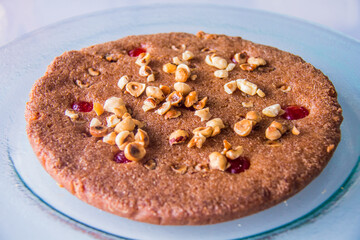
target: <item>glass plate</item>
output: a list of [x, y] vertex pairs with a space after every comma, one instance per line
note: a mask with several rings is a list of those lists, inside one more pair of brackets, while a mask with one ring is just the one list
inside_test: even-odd
[[[333, 239], [338, 237], [337, 232], [342, 232], [343, 239], [356, 239], [360, 237], [360, 214], [358, 206], [358, 200], [360, 196], [359, 177], [360, 129], [360, 93], [359, 81], [360, 43], [334, 32], [312, 24], [286, 17], [259, 11], [210, 5], [154, 5], [148, 6], [122, 8], [76, 18], [38, 30], [0, 49], [0, 75], [1, 87], [0, 92], [1, 118], [4, 128], [0, 130], [1, 135], [0, 144], [1, 161], [0, 188], [1, 193], [0, 204], [1, 215], [0, 238], [13, 239], [23, 239], [31, 236], [35, 239], [63, 239], [67, 237], [72, 239], [109, 238], [162, 239], [230, 239], [258, 238], [271, 236], [275, 239], [295, 239], [308, 237]], [[302, 191], [283, 203], [254, 215], [233, 221], [208, 226], [160, 226], [136, 222], [104, 212], [82, 202], [63, 189], [59, 188], [55, 182], [42, 168], [29, 145], [25, 131], [24, 109], [32, 84], [43, 75], [53, 58], [68, 50], [78, 49], [91, 45], [121, 38], [127, 35], [179, 31], [195, 33], [199, 30], [237, 36], [259, 43], [274, 46], [301, 56], [307, 61], [323, 71], [333, 82], [338, 92], [339, 101], [343, 108], [342, 140], [332, 159], [321, 175]]]

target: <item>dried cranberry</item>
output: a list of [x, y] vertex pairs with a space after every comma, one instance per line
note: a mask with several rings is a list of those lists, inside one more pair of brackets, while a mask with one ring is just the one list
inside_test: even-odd
[[243, 172], [248, 169], [249, 169], [250, 165], [250, 161], [247, 158], [243, 157], [239, 157], [233, 160], [229, 160], [230, 166], [226, 171], [230, 173], [235, 174], [242, 172]]
[[136, 57], [140, 55], [141, 53], [145, 53], [146, 51], [146, 49], [142, 48], [135, 48], [131, 50], [128, 52], [128, 55], [132, 57]]
[[131, 162], [130, 160], [126, 158], [123, 151], [121, 151], [115, 155], [113, 160], [117, 163], [127, 163]]
[[291, 120], [295, 120], [303, 118], [309, 115], [309, 111], [304, 107], [296, 106], [289, 106], [285, 108], [285, 113], [281, 116], [285, 119]]
[[93, 107], [93, 104], [90, 102], [81, 101], [77, 101], [72, 104], [72, 109], [79, 112], [88, 112], [92, 111]]

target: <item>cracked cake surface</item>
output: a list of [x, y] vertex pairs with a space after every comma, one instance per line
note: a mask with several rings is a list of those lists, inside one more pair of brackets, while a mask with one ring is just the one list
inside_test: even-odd
[[231, 220], [255, 213], [275, 205], [296, 194], [320, 174], [332, 156], [340, 139], [341, 110], [334, 87], [324, 74], [298, 56], [272, 47], [258, 44], [236, 37], [199, 32], [195, 35], [187, 33], [163, 33], [148, 35], [129, 36], [117, 40], [63, 53], [50, 64], [44, 76], [36, 81], [30, 93], [30, 99], [26, 106], [25, 115], [29, 140], [43, 167], [58, 183], [80, 199], [103, 210], [134, 220], [156, 224], [171, 225], [187, 225], [210, 224]]

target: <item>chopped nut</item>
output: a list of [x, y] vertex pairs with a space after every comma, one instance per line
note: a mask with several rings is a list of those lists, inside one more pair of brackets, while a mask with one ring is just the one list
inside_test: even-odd
[[212, 55], [210, 58], [211, 58], [211, 63], [212, 61], [213, 66], [219, 69], [225, 69], [228, 65], [226, 59], [225, 59], [221, 57]]
[[114, 112], [116, 116], [121, 117], [126, 113], [127, 113], [127, 109], [125, 105], [123, 105], [117, 108], [114, 108]]
[[233, 63], [229, 63], [225, 70], [229, 72], [230, 71], [232, 71], [235, 67], [236, 65]]
[[279, 104], [276, 104], [269, 106], [263, 109], [262, 112], [265, 116], [272, 117], [276, 117], [280, 113], [281, 107]]
[[139, 71], [139, 75], [142, 76], [146, 77], [152, 74], [153, 74], [153, 72], [151, 68], [147, 66], [143, 66], [141, 67], [140, 67]]
[[229, 151], [232, 147], [232, 146], [227, 140], [223, 140], [224, 148], [222, 152], [220, 153], [223, 155], [225, 155], [227, 151]]
[[330, 144], [332, 145], [327, 146], [327, 151], [328, 153], [332, 151], [335, 147], [335, 145], [334, 144]]
[[151, 75], [147, 76], [147, 82], [151, 82], [155, 81], [155, 75], [153, 74], [149, 74]]
[[268, 127], [265, 132], [265, 134], [266, 138], [273, 141], [274, 140], [275, 140], [279, 139], [282, 135], [281, 133], [277, 128], [273, 127]]
[[81, 81], [80, 80], [76, 80], [76, 85], [81, 88], [87, 88], [91, 85], [89, 83], [85, 83], [85, 84]]
[[162, 91], [165, 96], [168, 96], [166, 95], [170, 94], [171, 90], [170, 87], [169, 87], [165, 85], [160, 85], [159, 87]]
[[98, 116], [102, 115], [104, 111], [104, 110], [103, 106], [99, 103], [98, 102], [94, 102], [93, 107], [93, 109]]
[[118, 59], [123, 55], [119, 54], [117, 55], [112, 53], [108, 53], [104, 56], [105, 60], [107, 60], [109, 62], [114, 62], [118, 61]]
[[93, 118], [90, 122], [90, 127], [93, 127], [102, 125], [102, 124], [97, 118]]
[[156, 110], [155, 112], [160, 115], [163, 115], [170, 110], [171, 106], [171, 103], [167, 101], [163, 103], [161, 107]]
[[232, 149], [227, 151], [225, 155], [226, 155], [227, 158], [233, 160], [239, 157], [240, 157], [240, 156], [243, 152], [243, 148], [242, 146], [238, 146]]
[[157, 100], [157, 102], [160, 102], [164, 100], [165, 98], [165, 96], [162, 90], [158, 87], [152, 86], [148, 86], [146, 89], [146, 95], [149, 97], [151, 97]]
[[182, 59], [188, 61], [186, 60], [190, 60], [194, 58], [194, 55], [191, 51], [187, 50], [186, 51], [182, 53]]
[[287, 131], [287, 127], [284, 125], [276, 121], [273, 121], [270, 125], [270, 127], [274, 127], [278, 129], [281, 133], [282, 134], [283, 134]]
[[210, 167], [211, 169], [215, 169], [223, 171], [225, 171], [228, 166], [227, 158], [218, 152], [214, 152], [209, 155], [209, 161]]
[[179, 165], [181, 166], [177, 165], [172, 165], [171, 168], [173, 171], [177, 173], [182, 175], [186, 173], [188, 168], [186, 165]]
[[253, 65], [259, 66], [263, 66], [267, 64], [265, 60], [261, 58], [251, 57], [249, 57], [247, 61], [248, 64]]
[[117, 124], [114, 130], [115, 130], [115, 132], [119, 133], [123, 131], [130, 131], [130, 132], [134, 130], [136, 125], [132, 119], [131, 117], [127, 117], [122, 120], [122, 121]]
[[132, 118], [133, 121], [138, 128], [142, 128], [146, 125], [144, 123], [136, 119]]
[[200, 134], [197, 134], [192, 137], [192, 138], [189, 142], [187, 146], [189, 148], [196, 146], [197, 148], [201, 148], [203, 144], [206, 140], [206, 137]]
[[247, 54], [244, 52], [242, 53], [237, 53], [234, 55], [234, 59], [238, 64], [242, 64], [247, 62], [247, 58], [248, 58]]
[[142, 53], [140, 53], [135, 62], [135, 64], [139, 65], [140, 66], [147, 66], [149, 64], [151, 57], [149, 53], [148, 52], [144, 53], [146, 52]]
[[246, 115], [245, 119], [246, 118], [248, 120], [252, 121], [253, 123], [253, 125], [255, 125], [260, 122], [262, 118], [261, 117], [259, 113], [255, 111], [249, 111]]
[[73, 110], [66, 110], [65, 113], [65, 115], [69, 117], [71, 120], [78, 119], [79, 117], [79, 115]]
[[236, 123], [235, 122], [234, 129], [235, 133], [239, 135], [244, 137], [249, 135], [253, 127], [253, 125], [252, 121], [247, 119], [244, 119], [240, 121]]
[[209, 126], [210, 127], [199, 127], [194, 129], [193, 132], [194, 135], [200, 134], [207, 138], [210, 137], [211, 137], [213, 130], [213, 128]]
[[92, 76], [96, 76], [100, 75], [100, 71], [98, 71], [92, 68], [88, 68], [88, 73]]
[[121, 151], [124, 151], [125, 147], [130, 143], [135, 141], [134, 134], [131, 132], [127, 131], [123, 131], [119, 133], [118, 133], [115, 139], [115, 142], [118, 147]]
[[265, 93], [260, 89], [257, 89], [256, 94], [261, 97], [265, 97]]
[[237, 88], [237, 84], [235, 80], [233, 81], [231, 81], [227, 83], [224, 85], [224, 89], [227, 94], [232, 94]]
[[149, 144], [150, 139], [149, 138], [148, 134], [144, 130], [140, 129], [139, 128], [135, 136], [135, 141], [140, 143], [141, 144], [145, 147], [147, 147]]
[[186, 95], [191, 92], [192, 89], [191, 88], [188, 84], [181, 82], [176, 82], [174, 85], [174, 89], [184, 95]]
[[285, 92], [285, 93], [291, 91], [292, 87], [291, 89], [291, 86], [288, 86], [284, 85], [280, 87], [280, 91]]
[[169, 119], [173, 119], [178, 117], [181, 116], [181, 111], [179, 111], [175, 109], [170, 109], [165, 115], [165, 120]]
[[170, 145], [180, 144], [185, 142], [188, 139], [189, 135], [187, 131], [183, 130], [177, 130], [173, 132], [172, 132], [169, 137], [169, 141]]
[[180, 82], [186, 82], [188, 78], [190, 75], [190, 70], [188, 66], [184, 64], [179, 64], [175, 72], [175, 81]]
[[242, 70], [247, 71], [252, 71], [256, 69], [257, 67], [257, 65], [251, 65], [247, 63], [243, 63], [245, 64], [241, 64], [240, 67]]
[[123, 76], [119, 79], [118, 84], [117, 84], [120, 89], [124, 89], [124, 88], [129, 81], [129, 77], [126, 75]]
[[243, 92], [252, 96], [256, 94], [257, 89], [258, 89], [256, 84], [250, 82], [244, 79], [238, 79], [236, 80], [237, 84], [237, 87]]
[[218, 78], [227, 78], [228, 76], [228, 71], [224, 70], [217, 70], [214, 72], [214, 76]]
[[209, 98], [205, 97], [203, 99], [193, 105], [193, 108], [197, 110], [203, 109], [205, 106], [207, 102], [207, 99]]
[[188, 63], [185, 61], [181, 61], [178, 57], [174, 57], [173, 59], [173, 63], [177, 65], [184, 64]]
[[157, 105], [156, 100], [156, 99], [152, 97], [148, 97], [144, 102], [142, 108], [144, 111], [145, 112], [149, 111], [150, 110], [155, 109]]
[[224, 125], [222, 120], [219, 118], [215, 118], [211, 120], [206, 123], [207, 128], [209, 126], [213, 127], [213, 131], [212, 136], [213, 137], [217, 135], [221, 132], [221, 129], [225, 128], [225, 125]]
[[197, 75], [191, 75], [190, 79], [193, 81], [197, 79]]
[[184, 104], [186, 108], [187, 106], [188, 108], [194, 105], [198, 100], [198, 96], [196, 91], [193, 91], [191, 92], [186, 96]]
[[144, 167], [149, 170], [154, 170], [157, 166], [157, 162], [153, 159], [152, 159], [148, 160], [148, 161], [144, 163]]
[[200, 117], [201, 119], [201, 121], [205, 121], [210, 119], [212, 115], [211, 115], [208, 107], [200, 110], [196, 110], [194, 114], [196, 116]]
[[208, 54], [205, 58], [205, 63], [209, 65], [210, 66], [214, 66], [212, 61], [212, 57], [209, 55]]
[[115, 145], [115, 143], [116, 133], [114, 132], [112, 132], [104, 136], [102, 141], [111, 145]]
[[105, 111], [115, 113], [115, 108], [120, 108], [120, 107], [125, 105], [124, 101], [120, 98], [116, 97], [111, 97], [105, 101], [104, 106], [105, 107], [103, 107]]
[[164, 72], [169, 73], [174, 73], [176, 70], [177, 66], [175, 64], [167, 63], [163, 65], [163, 68], [162, 68]]
[[108, 127], [115, 127], [120, 121], [116, 115], [112, 115], [107, 117], [106, 116], [107, 126]]
[[90, 131], [89, 131], [92, 136], [97, 137], [103, 137], [108, 134], [108, 129], [106, 127], [99, 125], [95, 125], [97, 126], [92, 126], [90, 127]]
[[300, 132], [294, 125], [291, 131], [293, 135], [299, 135], [300, 133]]
[[145, 154], [146, 156], [146, 151], [144, 147], [144, 146], [137, 142], [132, 142], [128, 144], [127, 144], [124, 150], [124, 153], [125, 157], [131, 161], [139, 161], [144, 158]]
[[242, 106], [248, 108], [253, 107], [254, 106], [253, 102], [249, 101], [251, 102], [242, 102]]
[[135, 97], [139, 97], [144, 91], [146, 86], [147, 85], [142, 83], [136, 82], [129, 82], [126, 86], [126, 91], [131, 94], [131, 95]]
[[208, 172], [209, 170], [209, 165], [207, 164], [200, 163], [196, 165], [195, 165], [194, 169], [199, 172]]
[[183, 99], [183, 95], [179, 92], [177, 91], [172, 92], [169, 96], [168, 94], [168, 97], [166, 99], [166, 101], [171, 103], [171, 106], [180, 106], [181, 103]]

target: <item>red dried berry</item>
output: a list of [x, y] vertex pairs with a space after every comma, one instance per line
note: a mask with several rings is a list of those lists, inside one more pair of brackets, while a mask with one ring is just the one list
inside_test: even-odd
[[128, 55], [132, 57], [136, 57], [140, 55], [141, 53], [145, 53], [146, 51], [146, 49], [142, 48], [135, 48], [131, 50], [128, 52]]
[[296, 106], [289, 106], [285, 108], [285, 113], [281, 116], [285, 119], [290, 120], [295, 120], [303, 118], [309, 115], [309, 111], [304, 107]]
[[230, 162], [230, 167], [225, 171], [234, 174], [241, 173], [239, 172], [243, 172], [248, 169], [249, 169], [250, 165], [250, 161], [247, 158], [243, 157], [239, 157], [233, 160], [228, 160], [229, 164]]
[[123, 151], [121, 151], [115, 155], [113, 160], [117, 163], [127, 163], [131, 162], [130, 160], [126, 158]]
[[93, 104], [90, 102], [81, 101], [77, 101], [72, 104], [72, 109], [79, 112], [88, 112], [92, 111], [93, 107]]

